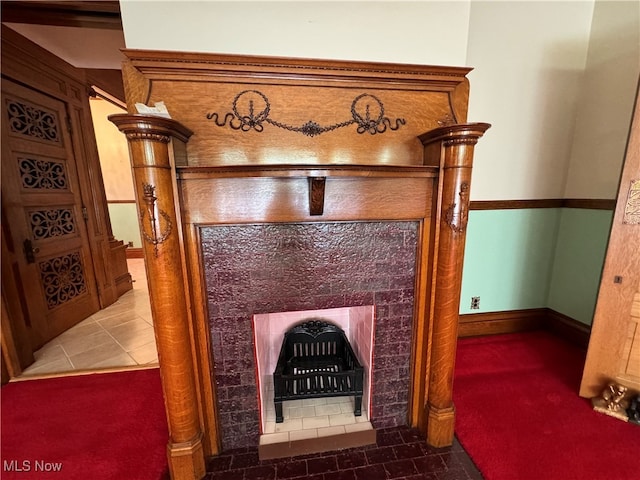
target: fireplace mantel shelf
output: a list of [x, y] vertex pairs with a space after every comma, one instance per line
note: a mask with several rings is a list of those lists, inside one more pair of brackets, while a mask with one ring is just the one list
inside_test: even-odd
[[329, 164], [277, 164], [263, 165], [234, 165], [212, 166], [177, 166], [178, 179], [186, 179], [208, 178], [269, 177], [273, 178], [282, 177], [358, 177], [421, 178], [438, 177], [438, 167], [415, 165], [379, 165]]

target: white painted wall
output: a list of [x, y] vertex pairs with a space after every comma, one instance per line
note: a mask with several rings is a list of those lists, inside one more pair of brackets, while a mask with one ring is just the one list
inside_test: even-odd
[[297, 57], [463, 66], [466, 54], [469, 11], [468, 1], [329, 1], [199, 1], [121, 0], [121, 10], [127, 48]]
[[593, 5], [591, 1], [566, 2], [492, 2], [472, 1], [471, 7], [467, 64], [476, 68], [469, 76], [471, 85], [469, 121], [487, 121], [493, 125], [476, 148], [471, 196], [473, 200], [538, 199], [562, 198], [574, 128], [578, 97], [586, 61]]
[[633, 111], [633, 100], [637, 90], [640, 71], [640, 1], [597, 1], [595, 5], [583, 88], [581, 92], [577, 115], [575, 135], [573, 141], [566, 187], [564, 193], [565, 198], [594, 198], [615, 199]]

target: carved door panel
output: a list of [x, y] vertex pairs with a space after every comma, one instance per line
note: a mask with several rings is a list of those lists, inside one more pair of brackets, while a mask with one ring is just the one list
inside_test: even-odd
[[10, 268], [2, 271], [11, 271], [20, 298], [11, 300], [19, 303], [30, 338], [31, 346], [34, 350], [72, 326], [99, 310], [97, 291], [80, 194], [80, 187], [70, 134], [67, 128], [67, 115], [65, 103], [9, 81], [2, 80], [2, 193], [3, 231], [9, 246], [9, 258], [2, 257], [2, 263], [11, 262]]

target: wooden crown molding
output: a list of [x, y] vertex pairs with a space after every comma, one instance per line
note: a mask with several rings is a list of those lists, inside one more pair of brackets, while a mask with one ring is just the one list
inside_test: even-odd
[[[413, 79], [419, 83], [428, 82], [432, 86], [439, 81], [448, 86], [466, 82], [466, 75], [473, 69], [468, 67], [436, 66], [413, 64], [400, 64], [381, 62], [374, 62], [267, 56], [181, 52], [179, 59], [173, 51], [126, 49], [122, 52], [139, 71], [149, 78], [166, 76], [172, 69], [175, 76], [182, 76], [188, 73], [206, 75], [214, 74], [237, 77], [251, 76], [259, 72], [264, 78], [274, 75], [280, 78], [301, 79], [307, 77], [313, 77], [336, 80], [342, 77], [361, 81], [369, 80], [382, 83], [399, 80], [407, 81]], [[395, 84], [393, 88], [402, 88], [402, 84]]]

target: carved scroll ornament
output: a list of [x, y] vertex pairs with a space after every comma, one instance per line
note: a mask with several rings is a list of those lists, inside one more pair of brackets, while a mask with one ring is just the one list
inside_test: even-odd
[[29, 212], [29, 223], [34, 240], [41, 240], [69, 235], [76, 233], [76, 224], [72, 208], [59, 208], [57, 209], [35, 210]]
[[36, 139], [41, 140], [59, 143], [61, 140], [58, 119], [56, 113], [52, 111], [48, 111], [14, 100], [9, 100], [6, 105], [8, 117], [8, 124], [11, 131], [12, 132]]
[[22, 186], [26, 189], [59, 190], [68, 190], [69, 184], [66, 175], [65, 163], [61, 162], [22, 157], [18, 157]]
[[48, 309], [52, 309], [77, 297], [83, 294], [87, 291], [84, 275], [84, 271], [80, 252], [74, 252], [69, 254], [52, 258], [39, 264], [40, 274]]
[[[168, 214], [162, 210], [157, 210], [161, 218], [156, 217], [156, 204], [157, 198], [155, 195], [155, 186], [146, 183], [142, 185], [144, 194], [143, 199], [146, 206], [146, 213], [143, 209], [140, 214], [142, 229], [142, 235], [145, 241], [154, 245], [154, 253], [157, 258], [158, 255], [158, 245], [166, 241], [170, 235], [172, 230], [172, 221]], [[164, 226], [161, 225], [160, 218], [163, 220]], [[149, 218], [145, 223], [145, 217]]]
[[311, 137], [355, 124], [358, 134], [368, 133], [373, 135], [391, 130], [397, 130], [406, 123], [405, 119], [399, 117], [393, 121], [385, 116], [384, 104], [375, 96], [370, 94], [361, 94], [355, 97], [351, 105], [351, 119], [330, 125], [323, 126], [312, 119], [299, 126], [290, 125], [269, 118], [271, 111], [271, 105], [267, 97], [262, 92], [255, 90], [245, 90], [236, 95], [232, 104], [232, 112], [226, 113], [223, 120], [219, 121], [220, 114], [214, 112], [207, 114], [207, 119], [212, 120], [220, 127], [228, 126], [235, 130], [263, 132], [264, 123], [293, 132], [301, 133], [306, 136]]

